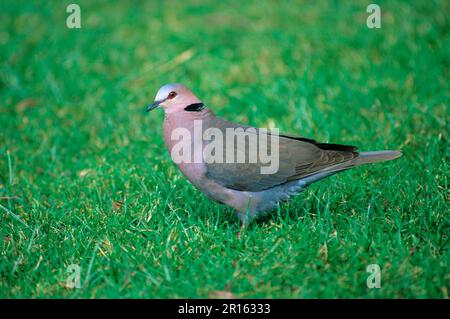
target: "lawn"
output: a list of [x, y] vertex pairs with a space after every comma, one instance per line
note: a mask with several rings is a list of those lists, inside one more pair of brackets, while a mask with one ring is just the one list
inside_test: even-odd
[[[71, 1], [19, 1], [5, 0], [0, 5], [0, 298], [104, 298], [108, 297], [147, 298], [185, 297], [300, 298], [448, 298], [450, 283], [448, 184], [448, 122], [450, 45], [447, 1], [378, 1], [382, 11], [382, 29], [369, 29], [366, 25], [368, 1], [219, 1], [149, 1], [145, 2], [77, 1], [81, 8], [81, 29], [66, 28], [66, 7]], [[146, 114], [145, 109], [163, 83], [179, 82], [189, 86], [215, 113], [232, 121], [263, 127], [277, 126], [283, 133], [358, 146], [362, 150], [401, 149], [404, 157], [391, 162], [367, 166], [345, 172], [315, 184], [263, 220], [251, 224], [240, 241], [236, 235], [241, 225], [231, 209], [211, 201], [186, 181], [171, 160], [162, 140], [162, 109]], [[369, 264], [378, 264], [381, 270], [381, 288], [368, 288]], [[79, 288], [66, 285], [73, 271], [80, 274]]]

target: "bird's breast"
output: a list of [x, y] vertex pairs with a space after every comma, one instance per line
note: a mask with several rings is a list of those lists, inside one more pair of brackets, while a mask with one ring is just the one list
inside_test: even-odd
[[190, 182], [199, 187], [206, 174], [206, 167], [203, 161], [203, 153], [202, 134], [195, 134], [193, 124], [190, 122], [181, 123], [170, 118], [166, 118], [164, 122], [164, 140], [167, 148], [173, 161]]

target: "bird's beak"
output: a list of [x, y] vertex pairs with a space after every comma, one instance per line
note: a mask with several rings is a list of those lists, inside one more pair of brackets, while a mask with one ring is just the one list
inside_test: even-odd
[[146, 111], [148, 112], [158, 107], [163, 101], [162, 100], [160, 101], [156, 101], [151, 104], [147, 106]]

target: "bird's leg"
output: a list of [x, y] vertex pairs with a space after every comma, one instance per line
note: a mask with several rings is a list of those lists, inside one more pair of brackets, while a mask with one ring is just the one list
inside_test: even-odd
[[242, 222], [242, 224], [239, 231], [237, 235], [237, 238], [240, 239], [243, 231], [245, 228], [245, 222]]
[[249, 213], [251, 205], [252, 196], [251, 193], [248, 197], [248, 202], [246, 211], [245, 216], [245, 218], [241, 218], [242, 222], [241, 228], [240, 229], [237, 235], [238, 239], [240, 239], [243, 231], [244, 231], [245, 227], [249, 220]]

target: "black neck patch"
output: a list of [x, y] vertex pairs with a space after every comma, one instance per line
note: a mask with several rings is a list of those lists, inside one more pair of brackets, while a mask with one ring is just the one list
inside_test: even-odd
[[205, 105], [202, 103], [193, 103], [195, 104], [191, 104], [185, 107], [184, 110], [190, 112], [199, 112], [205, 108]]

